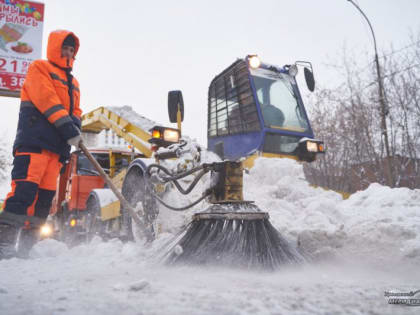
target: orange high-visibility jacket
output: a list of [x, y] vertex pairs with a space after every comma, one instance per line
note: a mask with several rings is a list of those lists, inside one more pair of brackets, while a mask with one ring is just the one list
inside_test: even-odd
[[30, 65], [21, 93], [21, 103], [17, 133], [14, 145], [14, 153], [18, 148], [36, 147], [45, 149], [60, 155], [62, 160], [68, 159], [70, 148], [66, 140], [79, 135], [81, 112], [80, 105], [80, 93], [78, 81], [71, 74], [74, 59], [68, 60], [61, 56], [61, 50], [64, 39], [71, 34], [75, 39], [75, 57], [79, 48], [79, 40], [76, 35], [69, 31], [60, 30], [51, 32], [48, 39], [47, 54], [47, 60], [36, 60]]

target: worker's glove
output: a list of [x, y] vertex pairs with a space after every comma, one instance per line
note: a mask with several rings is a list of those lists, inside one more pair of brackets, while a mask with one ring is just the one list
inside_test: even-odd
[[77, 149], [79, 149], [79, 145], [81, 140], [81, 136], [80, 134], [67, 140], [67, 142], [70, 146], [74, 146]]

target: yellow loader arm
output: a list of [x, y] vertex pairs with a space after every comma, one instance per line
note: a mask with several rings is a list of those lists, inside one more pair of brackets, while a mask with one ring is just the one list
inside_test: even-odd
[[125, 140], [147, 157], [151, 157], [152, 153], [150, 145], [148, 141], [151, 137], [151, 135], [148, 131], [156, 123], [138, 114], [128, 106], [123, 107], [100, 107], [82, 116], [82, 132], [98, 133], [102, 131], [111, 129], [113, 131], [119, 136]]

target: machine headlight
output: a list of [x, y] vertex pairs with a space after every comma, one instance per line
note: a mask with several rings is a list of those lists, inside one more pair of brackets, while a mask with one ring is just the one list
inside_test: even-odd
[[256, 55], [249, 55], [248, 58], [249, 66], [254, 69], [256, 69], [260, 67], [261, 63], [261, 62], [260, 58]]
[[310, 152], [318, 152], [318, 144], [316, 142], [308, 141], [307, 142], [307, 151]]
[[165, 141], [177, 143], [179, 142], [179, 130], [171, 129], [165, 129], [163, 134], [163, 138]]
[[152, 130], [152, 138], [160, 139], [161, 138], [161, 134], [160, 130]]
[[319, 141], [306, 141], [306, 148], [308, 152], [320, 153], [324, 153], [325, 152], [325, 148], [323, 142]]
[[156, 145], [158, 147], [166, 147], [172, 144], [177, 143], [179, 142], [180, 138], [180, 133], [179, 129], [169, 128], [164, 127], [160, 126], [154, 126], [150, 131], [152, 136], [150, 140], [149, 138], [149, 143]]
[[304, 161], [311, 162], [315, 160], [317, 154], [323, 154], [325, 153], [325, 149], [323, 141], [305, 137], [300, 139], [299, 142], [297, 150], [297, 156], [298, 156], [300, 160]]
[[77, 222], [78, 221], [74, 218], [72, 218], [69, 223], [70, 227], [72, 227], [72, 228], [76, 226]]
[[50, 224], [44, 224], [41, 228], [40, 233], [42, 238], [43, 236], [43, 238], [50, 237], [52, 235], [53, 231], [53, 230]]

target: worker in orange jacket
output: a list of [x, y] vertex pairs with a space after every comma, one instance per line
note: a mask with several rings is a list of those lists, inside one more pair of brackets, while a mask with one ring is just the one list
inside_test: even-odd
[[70, 154], [71, 145], [78, 147], [80, 142], [81, 110], [79, 106], [80, 98], [79, 84], [71, 73], [74, 60], [79, 48], [79, 40], [74, 33], [63, 30], [51, 32], [48, 39], [47, 54], [47, 60], [36, 60], [30, 66], [21, 93], [21, 102], [17, 132], [13, 150], [14, 160], [13, 164], [11, 190], [4, 203], [3, 210], [0, 214], [0, 258], [20, 257], [27, 256], [37, 237], [40, 226], [46, 221], [56, 189], [56, 184], [60, 169]]

